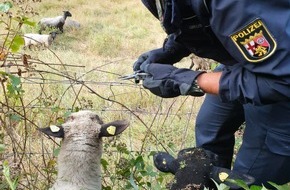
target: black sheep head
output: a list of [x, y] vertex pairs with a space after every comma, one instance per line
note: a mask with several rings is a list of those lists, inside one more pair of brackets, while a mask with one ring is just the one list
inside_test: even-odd
[[63, 11], [64, 13], [65, 18], [68, 17], [72, 17], [72, 14], [68, 11]]
[[173, 181], [169, 185], [169, 190], [203, 190], [205, 187], [211, 190], [216, 188], [213, 180], [219, 183], [224, 183], [232, 189], [240, 188], [228, 180], [231, 179], [235, 180], [237, 179], [242, 180], [248, 185], [254, 183], [254, 178], [248, 175], [239, 173], [228, 169], [214, 166], [218, 163], [218, 157], [214, 154], [201, 148], [188, 148], [180, 151], [178, 155], [177, 159], [165, 152], [160, 152], [154, 155], [154, 163], [157, 169], [163, 172], [167, 172], [171, 173], [175, 176]]

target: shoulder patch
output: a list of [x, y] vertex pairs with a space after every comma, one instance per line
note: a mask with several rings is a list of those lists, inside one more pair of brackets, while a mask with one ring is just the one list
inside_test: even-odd
[[247, 61], [255, 63], [258, 62], [262, 61], [268, 58], [275, 52], [277, 45], [276, 41], [275, 40], [270, 33], [263, 22], [262, 23], [261, 19], [256, 19], [250, 23], [240, 30], [236, 32], [230, 36], [232, 40], [238, 48], [239, 50]]

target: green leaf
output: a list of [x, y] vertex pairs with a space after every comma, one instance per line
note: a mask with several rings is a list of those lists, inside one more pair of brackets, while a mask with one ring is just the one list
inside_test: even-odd
[[105, 159], [101, 159], [101, 163], [105, 171], [106, 170], [107, 170], [109, 164]]
[[62, 109], [58, 106], [54, 107], [52, 107], [51, 110], [53, 112], [57, 112], [61, 110]]
[[290, 189], [290, 185], [289, 184], [279, 185], [276, 184], [272, 182], [267, 182], [270, 184], [276, 188], [276, 189], [281, 190], [289, 190]]
[[7, 82], [7, 90], [9, 94], [10, 97], [14, 96], [16, 97], [20, 95], [24, 92], [21, 87], [21, 79], [17, 76], [9, 74], [6, 75], [8, 76], [10, 81], [9, 82], [8, 84]]
[[134, 180], [133, 173], [131, 173], [130, 178], [130, 183], [134, 189], [134, 190], [138, 190], [138, 186], [136, 184]]
[[30, 21], [29, 18], [25, 17], [23, 17], [23, 24], [28, 25], [33, 27], [36, 26], [36, 22]]
[[11, 2], [3, 2], [5, 3], [0, 3], [0, 11], [5, 12], [5, 13], [9, 11], [10, 7], [11, 9], [12, 7], [13, 6]]
[[9, 168], [9, 164], [7, 160], [6, 159], [3, 163], [3, 172], [5, 176], [9, 176], [10, 178]]
[[10, 173], [9, 164], [7, 160], [6, 159], [3, 163], [3, 172], [5, 179], [9, 186], [11, 190], [16, 190], [17, 188], [18, 183], [18, 179], [17, 178], [13, 180], [14, 179], [11, 179]]
[[23, 45], [24, 44], [24, 40], [22, 36], [18, 35], [16, 35], [14, 39], [14, 43], [18, 44], [19, 45]]
[[147, 171], [146, 175], [153, 177], [156, 177], [157, 176], [157, 172], [155, 172], [153, 166], [151, 165], [147, 166], [146, 167], [146, 173]]
[[213, 63], [212, 62], [211, 67], [210, 69], [213, 70], [220, 64], [217, 63]]
[[140, 154], [135, 160], [135, 164], [134, 164], [137, 169], [139, 170], [143, 170], [145, 166], [143, 158]]
[[53, 150], [53, 154], [56, 158], [58, 156], [60, 151], [60, 147], [57, 148]]
[[34, 27], [36, 24], [36, 22], [30, 21], [29, 18], [25, 17], [14, 17], [13, 20], [14, 20], [19, 23], [20, 23]]
[[56, 164], [56, 160], [52, 159], [50, 159], [47, 163], [47, 169], [49, 169], [54, 168]]
[[73, 111], [66, 111], [64, 114], [64, 116], [65, 118], [69, 116], [72, 112]]
[[246, 183], [244, 181], [236, 179], [237, 180], [227, 179], [226, 181], [230, 182], [237, 185], [237, 186], [241, 187], [246, 190], [250, 190], [250, 189]]
[[19, 115], [15, 114], [11, 114], [10, 117], [11, 120], [16, 121], [21, 121], [21, 117]]
[[14, 180], [12, 184], [12, 189], [15, 189], [16, 190], [18, 185], [18, 178], [14, 179]]
[[261, 190], [270, 190], [268, 189], [267, 189], [264, 185], [263, 187], [262, 185]]
[[20, 77], [18, 77], [14, 75], [9, 75], [9, 77], [11, 81], [12, 85], [16, 87], [20, 85], [21, 83]]
[[0, 74], [3, 76], [7, 76], [8, 75], [7, 72], [1, 71], [0, 70]]
[[212, 180], [215, 184], [218, 190], [228, 190], [231, 188], [229, 187], [223, 183], [219, 184], [214, 180], [212, 178]]
[[0, 153], [4, 152], [5, 150], [5, 145], [4, 144], [0, 144]]
[[262, 187], [261, 186], [253, 185], [250, 187], [250, 190], [262, 190]]
[[20, 48], [23, 44], [24, 46], [24, 41], [23, 37], [22, 37], [18, 35], [16, 35], [12, 42], [11, 46], [9, 47], [11, 47], [11, 51], [13, 52], [17, 52]]

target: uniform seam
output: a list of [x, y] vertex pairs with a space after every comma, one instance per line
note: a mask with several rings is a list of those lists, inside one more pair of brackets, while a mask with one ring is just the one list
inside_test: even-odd
[[203, 2], [207, 12], [208, 12], [209, 15], [210, 13], [206, 0], [203, 0]]

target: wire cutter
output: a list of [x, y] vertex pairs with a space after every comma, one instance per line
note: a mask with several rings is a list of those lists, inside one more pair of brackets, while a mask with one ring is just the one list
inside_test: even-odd
[[127, 80], [134, 79], [136, 84], [137, 84], [141, 81], [139, 80], [143, 80], [148, 76], [150, 76], [150, 74], [144, 72], [144, 71], [139, 70], [137, 71], [136, 71], [132, 74], [125, 75], [120, 77], [120, 79], [125, 80]]

